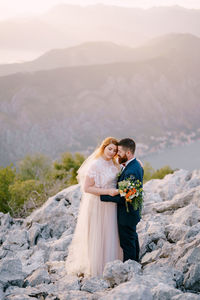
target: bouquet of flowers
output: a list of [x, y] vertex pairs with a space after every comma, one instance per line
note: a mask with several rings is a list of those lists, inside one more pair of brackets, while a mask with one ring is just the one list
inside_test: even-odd
[[120, 195], [125, 197], [125, 201], [127, 212], [129, 212], [128, 203], [130, 203], [133, 207], [134, 210], [137, 210], [139, 207], [140, 216], [141, 214], [141, 212], [143, 200], [143, 191], [142, 184], [138, 179], [137, 181], [133, 175], [130, 176], [130, 177], [125, 180], [118, 182], [118, 184]]

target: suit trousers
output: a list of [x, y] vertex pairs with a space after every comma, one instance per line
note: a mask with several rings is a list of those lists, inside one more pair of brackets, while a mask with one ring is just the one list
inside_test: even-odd
[[120, 245], [123, 250], [123, 260], [124, 262], [129, 259], [139, 262], [139, 253], [140, 249], [139, 244], [138, 235], [136, 231], [136, 225], [129, 226], [131, 225], [126, 225], [118, 224], [119, 235], [120, 239]]

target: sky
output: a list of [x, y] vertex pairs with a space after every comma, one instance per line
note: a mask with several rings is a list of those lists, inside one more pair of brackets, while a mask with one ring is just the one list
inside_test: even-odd
[[52, 7], [59, 4], [66, 3], [85, 5], [100, 3], [112, 5], [128, 6], [132, 6], [144, 8], [148, 8], [154, 6], [165, 6], [178, 5], [190, 8], [200, 9], [200, 0], [0, 0], [0, 19], [6, 19], [11, 17], [20, 16], [24, 16], [34, 14], [42, 13], [48, 10]]

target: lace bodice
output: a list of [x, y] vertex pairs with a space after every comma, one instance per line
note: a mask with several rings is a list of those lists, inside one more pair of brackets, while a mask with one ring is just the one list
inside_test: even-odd
[[94, 178], [95, 184], [96, 187], [103, 188], [115, 188], [117, 183], [117, 175], [119, 171], [119, 168], [114, 164], [112, 160], [106, 161], [103, 157], [99, 157], [93, 161], [87, 173], [88, 176], [92, 178]]

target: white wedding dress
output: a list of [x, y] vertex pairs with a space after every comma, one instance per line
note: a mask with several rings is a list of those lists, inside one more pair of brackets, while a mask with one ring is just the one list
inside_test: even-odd
[[[72, 241], [69, 247], [68, 256], [66, 260], [66, 270], [67, 274], [75, 275], [83, 273], [84, 277], [97, 276], [102, 276], [104, 267], [106, 263], [117, 259], [123, 260], [123, 253], [119, 241], [117, 222], [117, 204], [112, 202], [102, 202], [99, 196], [83, 192], [80, 204], [78, 217], [76, 226]], [[95, 186], [101, 188], [116, 188], [117, 174], [120, 170], [114, 164], [112, 160], [107, 161], [102, 157], [93, 160], [85, 175], [94, 178]]]

